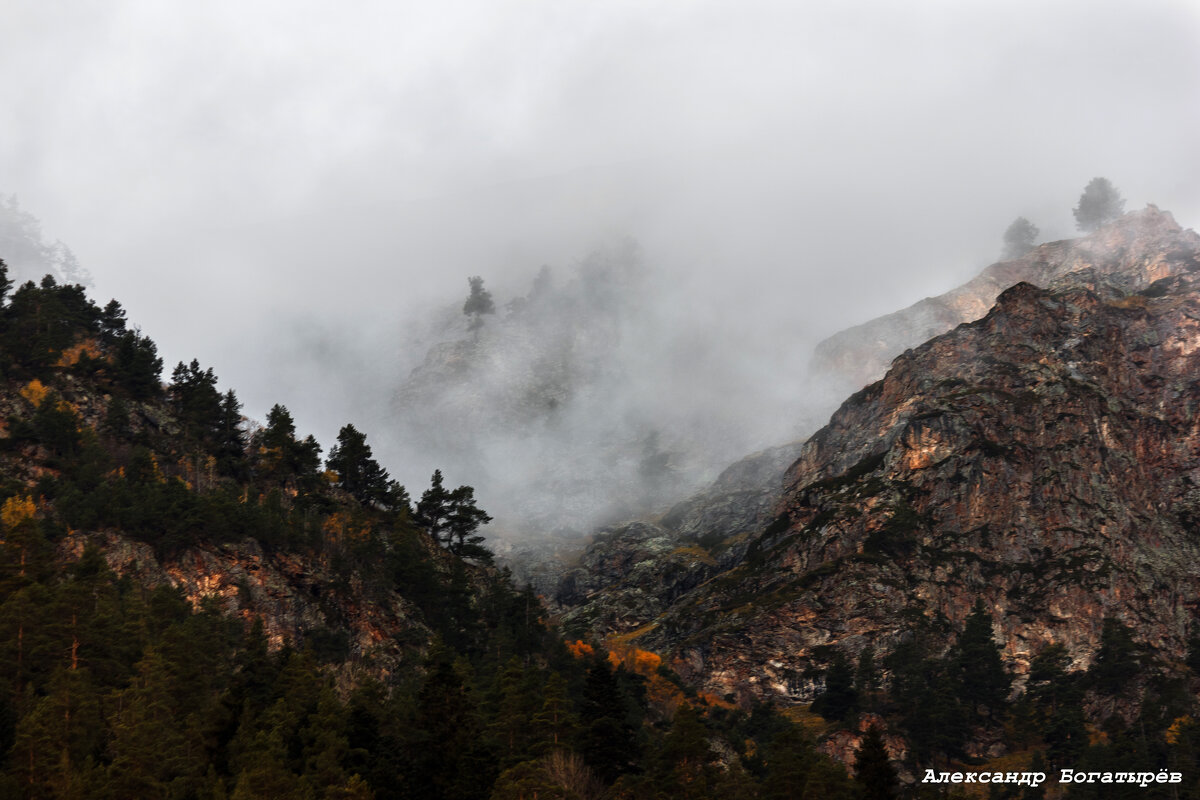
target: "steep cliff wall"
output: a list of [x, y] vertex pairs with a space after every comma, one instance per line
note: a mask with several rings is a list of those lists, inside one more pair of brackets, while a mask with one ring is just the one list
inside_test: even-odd
[[[1063, 643], [1079, 668], [1091, 662], [1106, 614], [1122, 617], [1145, 646], [1167, 660], [1182, 658], [1200, 587], [1200, 431], [1200, 238], [1151, 208], [1077, 242], [1046, 246], [1070, 257], [1070, 270], [1059, 265], [1045, 289], [1023, 282], [1002, 293], [989, 313], [898, 357], [885, 377], [849, 398], [788, 469], [772, 521], [745, 539], [733, 559], [704, 566], [696, 586], [679, 593], [657, 614], [611, 613], [633, 589], [662, 594], [651, 578], [614, 578], [615, 589], [596, 589], [575, 612], [673, 657], [676, 669], [713, 691], [807, 702], [818, 687], [815, 678], [836, 650], [855, 656], [869, 643], [884, 653], [917, 628], [948, 644], [978, 597], [992, 609], [1009, 664], [1019, 674], [1047, 643]], [[687, 579], [676, 575], [664, 585], [684, 586]]]

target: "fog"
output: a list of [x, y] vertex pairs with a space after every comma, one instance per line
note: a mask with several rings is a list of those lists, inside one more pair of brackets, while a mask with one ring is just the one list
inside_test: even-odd
[[[121, 0], [100, 4], [8, 1], [0, 31], [0, 190], [40, 219], [47, 238], [66, 242], [93, 277], [96, 299], [119, 298], [171, 365], [195, 357], [237, 391], [252, 418], [279, 401], [328, 449], [346, 421], [366, 431], [382, 462], [418, 496], [433, 469], [455, 460], [449, 483], [493, 483], [479, 494], [482, 507], [505, 505], [524, 464], [499, 485], [496, 464], [549, 458], [547, 451], [510, 450], [515, 433], [479, 445], [492, 455], [454, 459], [414, 440], [397, 417], [396, 394], [433, 344], [468, 337], [461, 311], [470, 274], [484, 277], [499, 306], [526, 293], [543, 263], [566, 282], [591, 254], [632, 237], [645, 280], [622, 321], [623, 344], [602, 352], [608, 378], [588, 385], [607, 394], [574, 409], [595, 425], [585, 444], [630, 425], [630, 441], [659, 429], [667, 441], [713, 433], [687, 464], [687, 483], [710, 475], [730, 453], [802, 434], [830, 404], [805, 378], [811, 346], [833, 332], [954, 287], [998, 257], [1005, 228], [1018, 215], [1034, 221], [1046, 241], [1075, 235], [1071, 211], [1088, 179], [1110, 177], [1133, 210], [1153, 201], [1190, 227], [1200, 220], [1200, 10], [1191, 2], [642, 3], [362, 3], [339, 9], [311, 2], [167, 4]], [[484, 326], [488, 337], [503, 331], [502, 313]]]

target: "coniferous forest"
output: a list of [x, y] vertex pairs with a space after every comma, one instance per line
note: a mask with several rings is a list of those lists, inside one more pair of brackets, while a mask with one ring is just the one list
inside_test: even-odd
[[[1188, 776], [1185, 784], [1040, 786], [992, 785], [987, 797], [1195, 797], [1200, 728], [1194, 721], [1199, 645], [1178, 665], [1154, 659], [1118, 619], [1106, 619], [1100, 648], [1087, 671], [1073, 670], [1062, 646], [1047, 647], [1034, 658], [1023, 691], [1014, 694], [987, 606], [979, 600], [959, 631], [943, 620], [915, 619], [899, 645], [879, 661], [869, 647], [854, 660], [832, 650], [811, 709], [778, 710], [697, 692], [657, 656], [617, 636], [600, 643], [583, 630], [560, 631], [535, 592], [495, 566], [478, 530], [490, 520], [468, 485], [448, 489], [439, 470], [416, 501], [374, 458], [366, 434], [346, 423], [324, 461], [322, 444], [300, 432], [285, 405], [275, 404], [263, 425], [249, 431], [234, 390], [220, 391], [213, 368], [179, 363], [166, 381], [155, 343], [129, 324], [118, 301], [97, 306], [80, 286], [45, 280], [13, 288], [0, 267], [0, 404], [6, 416], [0, 446], [0, 510], [4, 555], [0, 568], [0, 751], [4, 752], [0, 795], [17, 798], [867, 798], [951, 796], [960, 789], [913, 779], [948, 771], [1163, 770]], [[114, 572], [92, 533], [170, 562], [203, 547], [245, 544], [335, 576], [324, 591], [346, 595], [363, 608], [399, 595], [413, 623], [396, 643], [403, 656], [392, 668], [346, 673], [353, 649], [346, 629], [316, 626], [295, 637], [269, 636], [261, 615], [236, 613], [218, 595], [190, 596], [165, 582], [154, 585]], [[990, 740], [1010, 754], [991, 762], [970, 756]], [[836, 750], [838, 730], [862, 732], [850, 749]]]
[[[841, 765], [815, 751], [811, 736], [765, 706], [745, 712], [716, 697], [700, 697], [649, 652], [607, 651], [597, 642], [563, 640], [530, 588], [515, 587], [506, 571], [496, 569], [476, 530], [488, 520], [469, 487], [446, 488], [439, 471], [416, 503], [373, 458], [366, 435], [347, 423], [323, 463], [321, 444], [299, 433], [285, 405], [272, 407], [265, 424], [248, 436], [235, 391], [218, 391], [214, 369], [180, 362], [166, 381], [154, 341], [130, 326], [116, 300], [100, 308], [76, 285], [60, 285], [52, 278], [12, 289], [4, 273], [0, 322], [5, 433], [0, 450], [4, 558], [0, 566], [0, 750], [4, 751], [0, 796], [35, 798], [594, 798], [603, 796], [790, 797], [804, 784], [810, 797], [854, 797], [856, 790]], [[69, 543], [98, 530], [150, 547], [164, 561], [195, 547], [253, 539], [262, 550], [326, 565], [365, 603], [392, 591], [404, 597], [426, 636], [411, 637], [403, 669], [384, 676], [339, 682], [333, 668], [349, 654], [344, 633], [318, 629], [297, 641], [271, 643], [260, 620], [228, 615], [215, 596], [192, 602], [170, 585], [152, 587], [114, 573], [94, 543], [74, 552]]]

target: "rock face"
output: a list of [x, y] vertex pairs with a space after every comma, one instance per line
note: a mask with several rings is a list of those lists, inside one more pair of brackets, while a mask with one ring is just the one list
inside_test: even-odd
[[986, 314], [1002, 291], [1022, 281], [1044, 287], [1082, 269], [1090, 269], [1129, 291], [1136, 291], [1167, 274], [1176, 249], [1189, 250], [1189, 236], [1175, 222], [1171, 215], [1152, 206], [1130, 214], [1088, 237], [1044, 244], [1017, 259], [995, 263], [969, 282], [938, 297], [926, 298], [907, 308], [845, 330], [819, 343], [814, 353], [812, 371], [828, 378], [848, 394], [882, 377], [892, 360], [906, 349], [914, 347], [965, 322], [977, 320]]
[[266, 553], [253, 538], [236, 544], [198, 544], [169, 559], [159, 559], [150, 545], [112, 532], [76, 533], [65, 538], [59, 548], [65, 559], [77, 559], [89, 545], [97, 547], [112, 570], [149, 588], [168, 586], [180, 590], [196, 609], [206, 602], [216, 602], [221, 611], [250, 621], [261, 620], [268, 645], [273, 649], [286, 645], [298, 646], [316, 636], [332, 640], [345, 652], [335, 665], [340, 686], [352, 687], [368, 677], [386, 682], [402, 663], [410, 666], [418, 658], [432, 635], [409, 602], [392, 590], [381, 596], [365, 593], [362, 586], [340, 578], [324, 566], [290, 553]]
[[800, 453], [800, 442], [751, 455], [726, 469], [711, 487], [682, 502], [654, 522], [634, 521], [600, 530], [574, 566], [562, 571], [552, 597], [559, 608], [568, 608], [567, 621], [611, 632], [627, 633], [666, 610], [671, 602], [716, 574], [732, 567], [742, 558], [750, 538], [770, 520], [773, 507], [780, 497], [783, 473]]
[[[837, 650], [854, 657], [870, 642], [881, 655], [916, 628], [949, 644], [978, 597], [992, 609], [1009, 664], [1020, 674], [1048, 643], [1064, 643], [1079, 668], [1091, 662], [1105, 615], [1119, 615], [1146, 647], [1169, 660], [1182, 658], [1187, 633], [1200, 608], [1200, 239], [1153, 208], [1129, 216], [1081, 241], [1042, 246], [1023, 263], [1041, 265], [1047, 288], [1021, 282], [1000, 294], [992, 311], [899, 356], [884, 378], [848, 398], [826, 426], [805, 443], [768, 515], [752, 509], [741, 521], [774, 517], [750, 535], [717, 519], [710, 531], [709, 552], [727, 551], [683, 575], [671, 560], [655, 584], [653, 567], [599, 546], [584, 559], [616, 587], [593, 590], [584, 607], [602, 630], [631, 631], [639, 646], [669, 655], [676, 670], [714, 692], [806, 702], [817, 688], [813, 678]], [[621, 606], [636, 589], [650, 599]]]

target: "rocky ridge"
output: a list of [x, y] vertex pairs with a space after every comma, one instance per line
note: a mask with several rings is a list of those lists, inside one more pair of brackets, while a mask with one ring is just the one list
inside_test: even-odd
[[[987, 314], [1001, 292], [1021, 281], [1044, 287], [1086, 268], [1107, 277], [1113, 284], [1134, 292], [1169, 273], [1171, 260], [1190, 247], [1188, 237], [1169, 214], [1150, 204], [1146, 209], [1128, 214], [1090, 236], [1042, 244], [1019, 258], [994, 263], [964, 285], [936, 297], [923, 299], [904, 309], [841, 331], [816, 345], [810, 369], [848, 393], [882, 377], [893, 359], [907, 349], [914, 347], [965, 322], [976, 320]], [[1149, 251], [1144, 245], [1151, 241], [1155, 244]]]
[[[977, 597], [989, 603], [1011, 669], [1023, 673], [1031, 657], [1051, 642], [1065, 644], [1079, 669], [1095, 654], [1104, 615], [1119, 615], [1134, 627], [1139, 642], [1168, 661], [1182, 658], [1200, 587], [1200, 438], [1194, 421], [1200, 393], [1200, 238], [1153, 207], [1126, 217], [1082, 240], [1043, 245], [1020, 262], [1041, 272], [1046, 289], [1023, 281], [1001, 293], [992, 311], [899, 356], [884, 378], [850, 397], [824, 428], [805, 443], [768, 510], [751, 502], [710, 526], [704, 547], [683, 557], [684, 535], [667, 524], [628, 526], [585, 554], [582, 567], [609, 580], [607, 587], [566, 580], [560, 597], [574, 618], [668, 656], [677, 671], [714, 692], [806, 703], [820, 687], [818, 676], [836, 650], [855, 656], [869, 643], [883, 653], [918, 629], [949, 643]], [[692, 509], [719, 504], [717, 491], [693, 500]], [[987, 280], [994, 282], [1009, 263], [991, 268]], [[656, 567], [654, 553], [672, 555]]]

